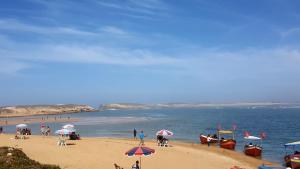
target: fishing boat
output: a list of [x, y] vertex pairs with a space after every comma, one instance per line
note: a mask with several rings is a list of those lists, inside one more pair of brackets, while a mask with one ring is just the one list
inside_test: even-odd
[[298, 141], [296, 142], [288, 143], [284, 145], [287, 153], [287, 148], [291, 149], [295, 152], [292, 154], [288, 154], [284, 157], [285, 163], [285, 164], [287, 167], [291, 167], [293, 169], [299, 169], [300, 167], [300, 152], [294, 149], [299, 149], [300, 147], [300, 141]]
[[[261, 156], [262, 152], [262, 138], [254, 136], [253, 136], [248, 135], [244, 137], [245, 141], [246, 139], [248, 143], [245, 144], [244, 148], [244, 152], [245, 154], [250, 156], [257, 157]], [[255, 142], [255, 144], [252, 143]]]
[[[234, 131], [232, 130], [219, 130], [218, 132], [219, 144], [221, 148], [223, 148], [233, 150], [235, 149], [236, 141], [234, 138]], [[228, 139], [223, 138], [222, 135], [232, 135], [232, 138]]]
[[209, 136], [211, 138], [210, 143], [217, 143], [218, 141], [218, 140], [217, 136], [213, 136], [207, 135], [207, 136], [202, 134], [198, 137], [200, 137], [200, 140], [201, 144], [206, 144], [209, 142], [207, 140]]

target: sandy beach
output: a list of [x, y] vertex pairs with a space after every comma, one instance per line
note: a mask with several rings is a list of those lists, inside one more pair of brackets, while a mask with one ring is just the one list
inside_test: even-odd
[[[64, 147], [57, 146], [58, 136], [52, 136], [48, 137], [44, 136], [29, 136], [29, 139], [21, 140], [15, 140], [11, 134], [0, 134], [0, 146], [11, 146], [21, 148], [30, 158], [46, 164], [56, 164], [65, 169], [107, 169], [114, 168], [113, 163], [117, 164], [125, 169], [131, 169], [132, 164], [140, 157], [129, 157], [125, 156], [125, 152], [131, 148], [138, 145], [138, 140], [113, 138], [84, 138], [81, 140], [72, 141], [68, 139], [67, 143], [68, 145]], [[240, 153], [211, 146], [210, 148], [205, 145], [173, 141], [170, 141], [171, 147], [158, 147], [156, 143], [152, 140], [146, 140], [145, 145], [156, 150], [155, 154], [146, 157], [142, 156], [142, 168], [145, 169], [205, 169], [228, 169], [233, 166], [239, 166], [248, 169], [257, 169], [257, 166], [263, 164], [270, 164], [269, 162], [245, 156]]]

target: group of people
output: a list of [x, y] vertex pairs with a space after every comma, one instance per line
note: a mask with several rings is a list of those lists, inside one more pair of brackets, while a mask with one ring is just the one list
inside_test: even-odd
[[31, 129], [27, 128], [22, 128], [24, 129], [17, 128], [17, 134], [24, 135], [31, 135]]
[[158, 146], [163, 146], [167, 147], [168, 145], [168, 139], [160, 135], [159, 136], [158, 134], [157, 139]]
[[51, 132], [51, 130], [49, 126], [45, 127], [44, 125], [42, 128], [41, 126], [41, 134], [47, 136], [49, 136]]
[[19, 138], [24, 139], [28, 138], [25, 136], [30, 135], [31, 135], [31, 129], [27, 128], [22, 128], [24, 129], [18, 128], [17, 127], [16, 132], [15, 139], [21, 139]]

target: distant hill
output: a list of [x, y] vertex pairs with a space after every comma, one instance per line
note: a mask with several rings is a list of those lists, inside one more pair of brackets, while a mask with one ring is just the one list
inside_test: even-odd
[[62, 114], [67, 113], [86, 112], [90, 112], [95, 111], [97, 110], [92, 107], [87, 105], [65, 104], [67, 105], [59, 104], [61, 105], [32, 105], [16, 106], [0, 107], [0, 117], [7, 117], [26, 116], [36, 115], [51, 114]]
[[153, 109], [172, 108], [214, 108], [231, 107], [235, 107], [250, 108], [252, 109], [264, 107], [283, 108], [300, 108], [300, 103], [280, 103], [266, 102], [264, 103], [176, 103], [156, 104], [146, 104], [126, 103], [118, 103], [106, 104], [100, 105], [99, 110], [125, 110], [146, 109]]

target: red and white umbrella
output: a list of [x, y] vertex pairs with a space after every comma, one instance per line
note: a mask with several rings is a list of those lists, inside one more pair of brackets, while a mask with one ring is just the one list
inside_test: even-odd
[[159, 131], [155, 134], [157, 135], [164, 136], [173, 136], [173, 132], [172, 132], [168, 130], [164, 129]]

